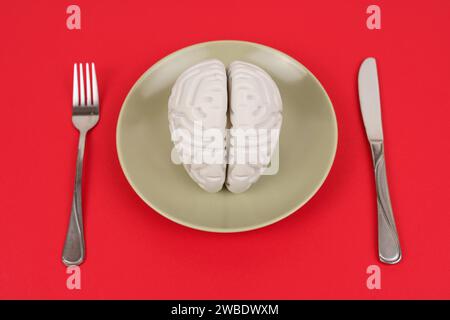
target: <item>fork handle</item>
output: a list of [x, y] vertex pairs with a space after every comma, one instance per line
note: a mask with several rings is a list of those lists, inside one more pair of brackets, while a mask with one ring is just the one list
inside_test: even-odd
[[385, 159], [384, 154], [384, 146], [382, 141], [374, 141], [370, 143], [371, 147], [375, 171], [376, 186], [377, 194], [378, 220], [378, 240], [379, 258], [381, 262], [389, 264], [397, 264], [401, 259], [402, 255], [398, 236], [390, 199], [386, 173]]
[[62, 258], [63, 262], [66, 266], [73, 265], [79, 265], [83, 262], [85, 253], [84, 235], [82, 213], [82, 200], [81, 202], [82, 194], [81, 186], [82, 179], [83, 163], [86, 135], [86, 131], [80, 131], [78, 147], [75, 182], [69, 226], [67, 232]]

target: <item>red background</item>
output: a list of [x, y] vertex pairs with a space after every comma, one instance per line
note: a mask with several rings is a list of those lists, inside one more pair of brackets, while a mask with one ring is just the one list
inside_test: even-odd
[[[0, 298], [151, 298], [238, 298], [271, 298], [275, 299], [334, 298], [450, 298], [449, 122], [450, 114], [450, 2], [446, 0], [412, 1], [236, 1], [75, 1], [81, 8], [82, 30], [69, 31], [66, 27], [68, 1], [22, 1], [4, 1], [0, 12], [1, 164], [0, 185]], [[167, 220], [145, 205], [131, 189], [120, 168], [115, 147], [115, 131], [119, 110], [131, 86], [146, 69], [169, 53], [195, 43], [220, 39], [234, 39], [258, 42], [279, 49], [299, 60], [319, 78], [333, 102], [339, 125], [339, 145], [334, 165], [324, 185], [312, 200], [289, 218], [266, 228], [239, 234], [215, 234], [192, 230]], [[75, 166], [77, 134], [71, 122], [72, 63], [96, 61], [102, 111], [99, 124], [89, 135], [86, 150], [84, 200], [87, 258], [82, 267], [82, 290], [66, 289], [66, 271], [61, 261], [61, 253], [70, 212]], [[375, 191], [370, 153], [362, 123], [357, 97], [356, 76], [361, 61], [368, 56], [376, 56], [379, 65], [388, 169], [392, 200], [404, 253], [404, 260], [396, 266], [383, 266], [377, 261]], [[382, 9], [382, 30], [371, 31], [366, 28], [366, 7], [377, 3]], [[366, 268], [372, 264], [381, 265], [382, 290], [368, 290]]]

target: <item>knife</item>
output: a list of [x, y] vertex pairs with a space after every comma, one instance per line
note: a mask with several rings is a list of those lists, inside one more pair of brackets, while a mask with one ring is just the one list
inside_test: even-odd
[[366, 58], [359, 69], [358, 80], [359, 98], [363, 121], [371, 149], [375, 172], [378, 214], [378, 244], [379, 258], [381, 262], [389, 264], [396, 264], [401, 260], [402, 256], [398, 235], [391, 205], [386, 174], [386, 170], [384, 152], [384, 143], [382, 125], [380, 100], [377, 67], [375, 58]]

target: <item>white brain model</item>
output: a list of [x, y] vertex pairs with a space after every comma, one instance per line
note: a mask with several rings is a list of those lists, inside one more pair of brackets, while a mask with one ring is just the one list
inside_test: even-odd
[[[282, 102], [278, 88], [270, 76], [262, 69], [252, 64], [238, 61], [231, 63], [228, 69], [228, 75], [222, 62], [214, 59], [205, 61], [190, 67], [180, 75], [172, 89], [169, 101], [169, 126], [176, 151], [189, 175], [200, 187], [209, 192], [219, 192], [225, 183], [228, 190], [235, 193], [245, 192], [256, 181], [267, 167], [277, 144], [282, 121]], [[226, 128], [227, 123], [228, 95], [230, 102], [230, 112], [231, 127], [228, 134]]]

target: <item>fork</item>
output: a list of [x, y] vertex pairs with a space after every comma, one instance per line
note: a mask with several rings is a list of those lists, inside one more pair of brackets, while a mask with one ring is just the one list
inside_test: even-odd
[[[84, 151], [87, 132], [95, 126], [99, 119], [99, 98], [97, 81], [94, 62], [90, 66], [87, 62], [85, 65], [86, 75], [86, 83], [84, 83], [83, 74], [83, 64], [79, 63], [79, 68], [75, 62], [73, 73], [73, 96], [72, 121], [74, 126], [79, 132], [78, 152], [76, 164], [76, 173], [70, 220], [65, 242], [62, 258], [63, 262], [66, 266], [75, 265], [79, 265], [84, 261], [85, 251], [84, 234], [82, 214], [82, 197], [81, 186], [83, 166]], [[93, 69], [90, 74], [90, 67]], [[79, 80], [78, 77], [78, 68], [79, 70]], [[92, 74], [92, 83], [90, 76]]]

